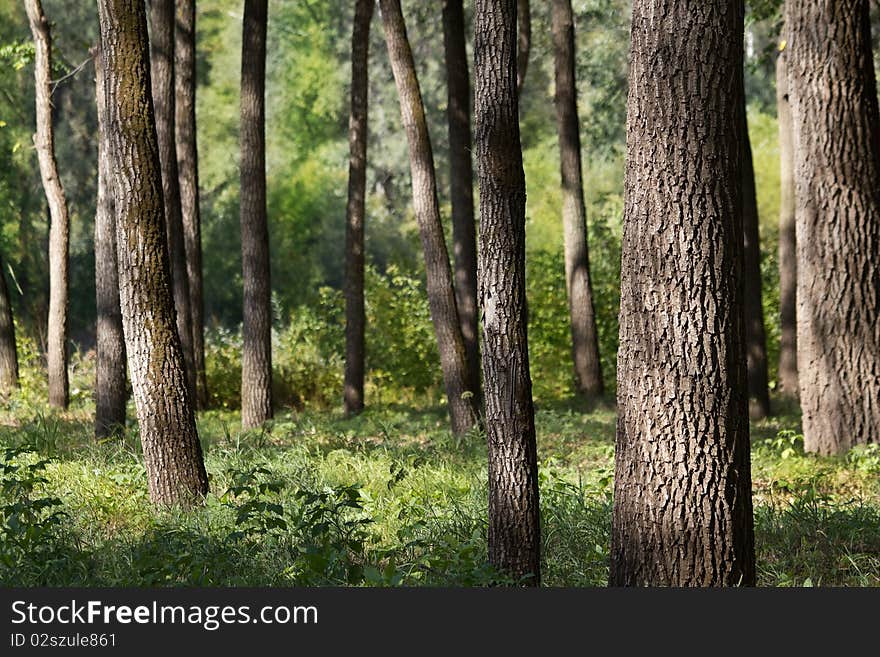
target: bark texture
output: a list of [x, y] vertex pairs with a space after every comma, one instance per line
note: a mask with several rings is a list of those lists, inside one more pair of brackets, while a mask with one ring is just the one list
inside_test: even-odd
[[19, 387], [19, 368], [17, 354], [15, 331], [11, 301], [5, 275], [5, 268], [2, 258], [0, 258], [0, 394], [6, 394]]
[[157, 505], [194, 504], [208, 491], [208, 482], [188, 392], [182, 348], [176, 327], [162, 193], [162, 179], [151, 92], [147, 25], [144, 4], [139, 0], [98, 0], [101, 36], [106, 118], [113, 168], [120, 297], [127, 356], [138, 418], [151, 499]]
[[824, 454], [842, 453], [855, 445], [880, 441], [880, 184], [880, 123], [871, 42], [868, 0], [787, 0], [785, 13], [788, 76], [795, 140], [797, 223], [797, 327], [798, 373], [806, 451]]
[[636, 0], [633, 5], [627, 126], [627, 149], [618, 368], [618, 412], [610, 585], [698, 586], [755, 585], [755, 573], [741, 276], [743, 242], [741, 192], [743, 25], [742, 1], [709, 0], [697, 6], [687, 0]]
[[742, 193], [744, 249], [743, 254], [743, 275], [744, 289], [743, 293], [747, 366], [747, 380], [750, 417], [754, 419], [763, 419], [771, 414], [769, 391], [768, 362], [762, 298], [761, 261], [758, 211], [752, 154], [748, 130], [744, 97], [742, 115]]
[[780, 298], [780, 342], [778, 371], [780, 393], [790, 397], [798, 398], [797, 344], [796, 305], [797, 270], [795, 203], [794, 152], [791, 110], [788, 87], [786, 64], [787, 54], [783, 51], [778, 55], [776, 69], [777, 101], [777, 113], [779, 130], [780, 182], [779, 246], [778, 255]]
[[597, 332], [590, 275], [579, 126], [575, 69], [575, 40], [571, 0], [552, 0], [552, 28], [555, 68], [555, 98], [560, 156], [563, 205], [564, 251], [566, 282], [569, 306], [575, 379], [578, 391], [587, 398], [600, 397], [604, 390], [599, 353]]
[[443, 8], [443, 24], [447, 82], [447, 118], [449, 135], [450, 187], [456, 301], [466, 355], [468, 387], [477, 396], [477, 407], [481, 405], [480, 396], [481, 387], [477, 303], [477, 270], [476, 231], [474, 214], [471, 118], [471, 94], [468, 57], [466, 51], [465, 24], [462, 0], [445, 0]]
[[175, 110], [176, 152], [178, 169], [182, 224], [191, 320], [192, 352], [197, 406], [203, 409], [207, 407], [208, 395], [205, 364], [201, 229], [199, 201], [199, 184], [195, 103], [196, 93], [195, 62], [195, 0], [178, 0], [176, 4], [175, 52], [175, 89], [176, 93]]
[[195, 372], [193, 360], [192, 327], [189, 286], [181, 210], [181, 203], [177, 157], [175, 122], [176, 111], [174, 54], [175, 42], [175, 21], [174, 0], [150, 0], [151, 72], [152, 89], [162, 177], [168, 248], [170, 258], [172, 281], [177, 328], [183, 349], [188, 392], [195, 401]]
[[530, 0], [517, 0], [518, 26], [517, 49], [517, 95], [521, 94], [528, 66], [531, 47], [531, 23]]
[[101, 55], [99, 46], [93, 53], [95, 68], [98, 127], [98, 174], [96, 212], [94, 234], [96, 302], [97, 317], [96, 332], [95, 434], [98, 439], [119, 433], [124, 429], [126, 418], [126, 353], [121, 311], [117, 259], [115, 208], [113, 197], [113, 168], [109, 146], [109, 130], [104, 93], [104, 79]]
[[63, 409], [68, 407], [69, 394], [67, 363], [68, 305], [69, 216], [65, 193], [59, 176], [55, 153], [52, 117], [51, 88], [52, 45], [49, 23], [43, 11], [40, 0], [26, 0], [25, 5], [35, 45], [34, 67], [35, 71], [36, 129], [34, 137], [42, 182], [48, 202], [50, 219], [49, 242], [49, 302], [47, 332], [48, 398], [50, 406]]
[[346, 336], [346, 356], [344, 382], [344, 405], [346, 414], [350, 415], [362, 412], [364, 405], [365, 351], [365, 323], [364, 278], [365, 248], [364, 238], [368, 124], [368, 65], [370, 24], [374, 10], [375, 0], [356, 0], [351, 47], [351, 104], [349, 122], [349, 143], [350, 149], [345, 262]]
[[480, 197], [479, 276], [484, 343], [482, 359], [485, 376], [485, 418], [488, 447], [489, 490], [488, 527], [489, 563], [525, 584], [540, 584], [540, 535], [537, 456], [528, 351], [525, 282], [525, 212], [526, 196], [518, 117], [516, 46], [516, 0], [475, 0], [475, 111]]
[[402, 120], [408, 138], [414, 208], [420, 232], [426, 267], [428, 300], [441, 361], [453, 434], [463, 434], [474, 425], [477, 419], [476, 391], [471, 389], [468, 375], [466, 355], [455, 297], [453, 279], [440, 216], [433, 156], [421, 94], [399, 0], [379, 0], [388, 51], [399, 97]]
[[247, 429], [257, 427], [273, 417], [272, 382], [272, 353], [271, 334], [272, 324], [269, 245], [266, 205], [265, 148], [265, 81], [267, 0], [245, 0], [243, 28], [240, 121], [240, 214], [243, 279], [243, 334], [242, 357], [242, 426]]

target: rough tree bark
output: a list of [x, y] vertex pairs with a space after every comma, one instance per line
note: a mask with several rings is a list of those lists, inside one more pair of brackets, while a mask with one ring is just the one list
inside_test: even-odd
[[489, 487], [488, 559], [499, 570], [529, 585], [540, 584], [540, 532], [536, 445], [528, 350], [525, 284], [525, 211], [526, 195], [519, 128], [516, 77], [516, 0], [475, 0], [475, 113], [480, 197], [479, 280], [484, 343], [482, 359], [485, 376], [485, 418], [488, 447]]
[[181, 342], [176, 328], [162, 193], [162, 179], [151, 92], [147, 27], [144, 3], [139, 0], [98, 0], [107, 127], [113, 163], [117, 248], [121, 306], [128, 362], [152, 502], [158, 505], [188, 505], [196, 502], [208, 491], [208, 482], [188, 391]]
[[245, 0], [243, 25], [240, 122], [240, 213], [243, 279], [243, 334], [242, 357], [242, 428], [257, 428], [273, 416], [271, 331], [272, 325], [269, 244], [266, 205], [265, 150], [265, 77], [267, 14], [267, 0]]
[[94, 234], [96, 302], [97, 317], [96, 330], [95, 437], [102, 438], [119, 433], [125, 428], [126, 414], [126, 351], [120, 304], [119, 279], [117, 263], [116, 227], [113, 193], [113, 168], [108, 140], [109, 134], [104, 95], [104, 77], [99, 44], [92, 52], [95, 68], [97, 113], [98, 117], [98, 171], [97, 194]]
[[780, 187], [779, 244], [778, 256], [780, 299], [780, 344], [778, 374], [780, 392], [786, 396], [796, 398], [798, 394], [796, 304], [797, 269], [795, 202], [794, 155], [791, 111], [785, 62], [787, 56], [784, 50], [779, 53], [776, 66], [777, 112], [779, 131]]
[[443, 7], [443, 27], [448, 99], [447, 114], [449, 137], [450, 183], [455, 289], [457, 306], [466, 355], [468, 373], [467, 377], [469, 389], [477, 396], [477, 406], [481, 406], [480, 395], [481, 387], [477, 303], [477, 271], [476, 234], [474, 213], [471, 120], [471, 93], [465, 35], [465, 24], [462, 0], [445, 0]]
[[196, 399], [195, 372], [193, 361], [192, 324], [186, 254], [183, 230], [175, 129], [175, 70], [174, 65], [175, 23], [174, 0], [150, 0], [151, 72], [152, 90], [161, 167], [168, 247], [170, 259], [177, 328], [183, 349], [188, 390], [194, 400]]
[[760, 241], [758, 211], [752, 154], [747, 122], [745, 102], [743, 97], [742, 118], [742, 200], [744, 245], [743, 256], [743, 312], [744, 316], [747, 364], [747, 377], [750, 417], [757, 420], [768, 417], [771, 413], [769, 390], [768, 365], [762, 296]]
[[0, 394], [7, 394], [19, 387], [19, 368], [17, 354], [15, 331], [11, 300], [5, 276], [3, 261], [0, 257]]
[[365, 259], [364, 235], [368, 124], [368, 64], [370, 24], [374, 10], [375, 0], [357, 0], [355, 7], [351, 48], [351, 103], [349, 123], [349, 140], [350, 152], [348, 197], [346, 231], [346, 265], [345, 286], [346, 312], [346, 358], [344, 380], [344, 404], [346, 415], [358, 414], [364, 406], [365, 349], [364, 263]]
[[379, 0], [388, 51], [400, 101], [401, 116], [408, 139], [414, 205], [425, 259], [429, 305], [443, 373], [453, 434], [463, 434], [473, 426], [477, 419], [476, 391], [470, 388], [466, 356], [454, 291], [453, 279], [440, 216], [432, 149], [420, 90], [399, 0]]
[[704, 0], [697, 11], [692, 0], [635, 0], [632, 14], [620, 324], [620, 349], [618, 359], [618, 415], [610, 578], [611, 585], [723, 586], [755, 584], [755, 573], [741, 276], [743, 242], [741, 192], [743, 61], [743, 3], [738, 0]]
[[517, 0], [518, 26], [517, 49], [517, 94], [521, 95], [528, 66], [531, 46], [531, 19], [530, 4], [529, 0]]
[[797, 263], [797, 322], [798, 372], [805, 450], [822, 454], [842, 453], [854, 445], [878, 441], [880, 434], [880, 185], [880, 126], [867, 0], [787, 0], [785, 11], [787, 65], [795, 144]]
[[204, 409], [209, 404], [205, 366], [201, 229], [200, 219], [198, 164], [195, 104], [196, 90], [195, 67], [195, 0], [178, 0], [176, 7], [175, 51], [175, 136], [183, 235], [191, 320], [193, 372], [198, 407]]
[[51, 86], [52, 47], [49, 23], [43, 11], [40, 0], [26, 0], [25, 5], [35, 45], [35, 60], [36, 133], [34, 138], [42, 181], [48, 202], [50, 218], [49, 245], [49, 306], [47, 332], [48, 400], [50, 405], [62, 409], [67, 408], [69, 397], [67, 362], [68, 305], [69, 214], [63, 187], [59, 176], [54, 147], [54, 133], [52, 121]]
[[575, 40], [571, 0], [552, 0], [552, 30], [555, 66], [555, 98], [560, 156], [563, 203], [564, 253], [567, 292], [568, 296], [575, 378], [578, 391], [588, 399], [594, 399], [602, 395], [604, 388], [599, 356], [598, 339], [590, 275], [579, 126], [575, 69]]

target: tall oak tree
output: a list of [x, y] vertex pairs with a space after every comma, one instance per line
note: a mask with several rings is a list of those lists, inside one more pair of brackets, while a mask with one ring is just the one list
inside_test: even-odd
[[529, 362], [525, 284], [525, 215], [526, 193], [520, 138], [516, 56], [517, 0], [475, 0], [475, 117], [480, 197], [479, 288], [484, 340], [482, 360], [485, 377], [485, 420], [488, 448], [489, 492], [488, 515], [488, 552], [490, 563], [519, 582], [530, 585], [540, 584], [540, 529], [537, 454]]
[[743, 2], [739, 0], [634, 0], [632, 15], [621, 283], [620, 346], [618, 357], [618, 409], [610, 569], [611, 585], [719, 586], [754, 585], [755, 570], [742, 295], [743, 246], [741, 184], [743, 81]]
[[208, 482], [186, 378], [183, 351], [176, 325], [165, 221], [161, 167], [151, 90], [148, 35], [144, 3], [139, 0], [98, 0], [107, 134], [112, 162], [120, 299], [128, 362], [151, 499], [157, 505], [192, 505], [207, 493]]
[[868, 0], [787, 0], [785, 7], [787, 83], [791, 100], [795, 153], [797, 260], [797, 336], [798, 372], [805, 450], [822, 454], [842, 453], [855, 445], [878, 441], [880, 434], [880, 184], [880, 121], [872, 48]]

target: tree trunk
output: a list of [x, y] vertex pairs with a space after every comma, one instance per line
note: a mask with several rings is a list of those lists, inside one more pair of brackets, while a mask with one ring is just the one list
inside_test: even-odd
[[175, 110], [176, 148], [184, 244], [191, 323], [193, 362], [197, 407], [203, 409], [209, 405], [205, 365], [203, 301], [202, 254], [199, 197], [198, 158], [197, 154], [195, 100], [196, 92], [195, 63], [195, 0], [178, 0], [176, 10], [175, 49], [175, 85], [176, 97]]
[[465, 36], [465, 24], [462, 0], [445, 0], [443, 8], [443, 25], [448, 97], [447, 116], [449, 134], [450, 192], [452, 209], [454, 270], [456, 301], [467, 360], [467, 379], [469, 388], [476, 396], [476, 407], [481, 405], [480, 394], [481, 388], [477, 304], [477, 265], [475, 220], [474, 216], [471, 123], [471, 94]]
[[529, 0], [517, 0], [518, 24], [517, 53], [517, 94], [521, 95], [522, 90], [528, 65], [531, 46], [531, 19], [530, 4]]
[[8, 394], [19, 387], [19, 368], [17, 354], [15, 331], [10, 294], [7, 286], [2, 258], [0, 258], [0, 394]]
[[528, 350], [525, 281], [525, 214], [526, 194], [520, 140], [516, 78], [516, 0], [476, 0], [475, 5], [475, 111], [480, 197], [479, 269], [481, 310], [483, 318], [483, 356], [489, 479], [488, 548], [490, 564], [521, 582], [537, 586], [540, 582], [540, 531], [537, 456]]
[[762, 297], [761, 262], [758, 212], [752, 153], [748, 131], [745, 102], [743, 98], [742, 117], [742, 196], [744, 245], [743, 258], [743, 292], [747, 367], [747, 377], [750, 417], [757, 420], [768, 417], [771, 413], [768, 382], [768, 365]]
[[97, 194], [94, 234], [96, 302], [97, 319], [96, 330], [95, 436], [100, 439], [119, 433], [124, 429], [126, 418], [126, 352], [120, 304], [119, 278], [117, 262], [116, 226], [113, 193], [113, 168], [108, 144], [109, 133], [104, 95], [104, 80], [100, 47], [92, 52], [95, 67], [97, 112], [98, 118], [98, 171]]
[[117, 249], [121, 306], [128, 362], [138, 418], [151, 499], [156, 505], [193, 504], [208, 491], [208, 483], [187, 384], [181, 342], [176, 328], [162, 193], [161, 169], [150, 86], [149, 48], [145, 10], [141, 0], [98, 0], [107, 124], [114, 179]]
[[777, 111], [779, 131], [780, 181], [779, 249], [778, 255], [780, 298], [780, 345], [778, 375], [780, 391], [787, 397], [798, 398], [796, 302], [797, 268], [795, 205], [794, 153], [791, 111], [788, 88], [786, 66], [787, 54], [783, 51], [778, 55], [776, 73], [777, 97]]
[[880, 185], [880, 126], [867, 0], [842, 0], [833, 3], [817, 0], [788, 0], [785, 12], [788, 78], [793, 118], [796, 168], [797, 296], [798, 372], [805, 450], [822, 454], [843, 453], [854, 445], [877, 441], [880, 434]]
[[369, 34], [375, 0], [357, 0], [355, 7], [351, 51], [351, 62], [352, 72], [349, 129], [350, 160], [346, 232], [346, 270], [345, 287], [346, 309], [346, 356], [344, 390], [344, 403], [346, 415], [352, 415], [362, 412], [364, 405], [365, 350], [364, 262], [365, 258], [364, 231], [368, 125], [368, 70]]
[[610, 574], [610, 585], [701, 586], [755, 585], [755, 570], [741, 278], [743, 242], [741, 191], [743, 72], [743, 3], [707, 0], [697, 12], [690, 0], [635, 0], [633, 5], [627, 126], [627, 147], [618, 370], [618, 411]]
[[271, 331], [272, 325], [269, 246], [266, 206], [265, 148], [265, 81], [267, 0], [245, 0], [242, 51], [240, 139], [240, 211], [243, 281], [242, 402], [242, 426], [246, 429], [260, 426], [273, 416]]
[[401, 114], [409, 145], [414, 207], [425, 257], [428, 299], [443, 371], [453, 434], [463, 434], [474, 425], [477, 418], [476, 391], [470, 388], [465, 348], [455, 297], [452, 274], [439, 213], [433, 155], [419, 86], [399, 0], [379, 0], [388, 51], [400, 101]]
[[51, 87], [51, 37], [49, 23], [43, 11], [40, 0], [26, 0], [25, 5], [35, 45], [35, 60], [36, 133], [34, 138], [42, 181], [49, 207], [50, 219], [49, 244], [49, 302], [47, 340], [48, 380], [49, 404], [57, 408], [67, 408], [69, 400], [67, 361], [69, 220], [66, 198], [58, 172], [54, 146], [54, 133], [52, 121]]
[[599, 356], [598, 339], [590, 276], [580, 140], [575, 69], [575, 47], [574, 24], [570, 0], [552, 0], [552, 29], [555, 59], [555, 98], [561, 169], [566, 285], [569, 304], [574, 370], [578, 391], [590, 400], [601, 396], [604, 388]]
[[161, 167], [168, 247], [170, 257], [174, 303], [176, 311], [176, 324], [183, 349], [188, 393], [196, 400], [189, 284], [183, 230], [175, 132], [175, 71], [174, 67], [175, 17], [173, 0], [150, 0], [151, 50], [151, 80]]

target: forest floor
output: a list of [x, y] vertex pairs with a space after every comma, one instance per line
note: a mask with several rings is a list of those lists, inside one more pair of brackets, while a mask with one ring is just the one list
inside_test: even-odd
[[[485, 585], [501, 581], [486, 563], [486, 448], [480, 432], [456, 439], [448, 433], [445, 411], [438, 407], [384, 406], [351, 420], [333, 412], [282, 412], [268, 431], [240, 433], [235, 413], [209, 410], [198, 418], [212, 488], [204, 506], [193, 512], [154, 511], [148, 503], [146, 478], [136, 429], [133, 424], [124, 438], [96, 443], [92, 436], [91, 408], [85, 403], [64, 414], [51, 414], [28, 405], [6, 405], [0, 416], [0, 512], [7, 518], [0, 530], [0, 585], [160, 586], [165, 585]], [[752, 463], [759, 584], [766, 586], [880, 585], [880, 445], [857, 449], [846, 457], [822, 458], [803, 454], [797, 415], [786, 413], [752, 425]], [[603, 586], [607, 582], [615, 420], [612, 408], [583, 409], [571, 401], [539, 406], [536, 417], [540, 466], [544, 584], [551, 586]]]

